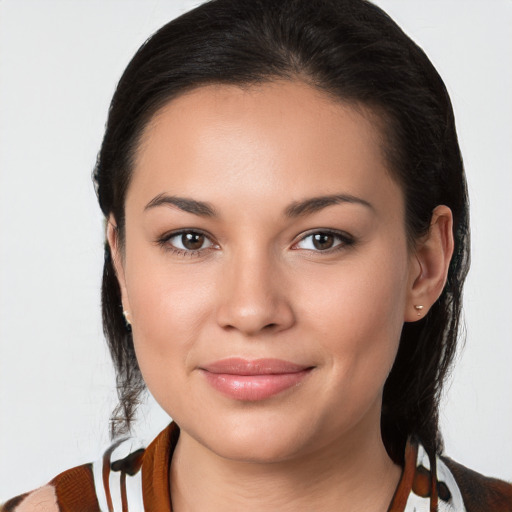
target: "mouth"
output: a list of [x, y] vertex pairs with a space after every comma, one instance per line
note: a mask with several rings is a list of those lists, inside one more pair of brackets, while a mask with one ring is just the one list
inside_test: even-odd
[[224, 395], [236, 400], [247, 401], [257, 401], [264, 400], [291, 388], [299, 386], [315, 367], [295, 364], [291, 362], [277, 359], [267, 359], [247, 360], [239, 358], [230, 358], [217, 361], [199, 368], [205, 377], [207, 382], [215, 389]]

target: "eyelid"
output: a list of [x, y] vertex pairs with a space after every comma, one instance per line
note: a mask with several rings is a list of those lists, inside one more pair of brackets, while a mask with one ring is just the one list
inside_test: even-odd
[[[195, 228], [188, 228], [169, 232], [164, 234], [157, 239], [156, 243], [167, 251], [180, 255], [187, 256], [197, 256], [214, 248], [218, 248], [218, 245], [212, 236], [201, 229]], [[199, 249], [184, 249], [177, 247], [170, 243], [170, 240], [181, 235], [190, 234], [190, 233], [202, 235], [210, 242], [210, 246]]]
[[[218, 249], [219, 245], [214, 240], [213, 236], [200, 229], [190, 228], [167, 232], [156, 240], [157, 244], [169, 251], [184, 256], [198, 256], [213, 249]], [[308, 238], [317, 234], [324, 234], [333, 236], [341, 242], [325, 250], [317, 249], [303, 249], [321, 254], [327, 254], [341, 250], [352, 245], [356, 242], [355, 238], [347, 232], [331, 229], [318, 229], [318, 228], [301, 235], [301, 238], [292, 245], [292, 250], [301, 250], [301, 248], [294, 248], [299, 244]], [[198, 249], [182, 249], [171, 244], [170, 240], [174, 238], [189, 233], [198, 234], [204, 236], [210, 243], [210, 246]]]
[[353, 236], [346, 232], [332, 229], [325, 228], [327, 229], [316, 229], [303, 234], [299, 240], [293, 244], [292, 248], [293, 247], [298, 246], [297, 245], [313, 235], [320, 234], [332, 235], [340, 240], [341, 242], [328, 249], [323, 250], [315, 249], [303, 249], [310, 251], [325, 254], [339, 250], [345, 248], [354, 244], [356, 240]]

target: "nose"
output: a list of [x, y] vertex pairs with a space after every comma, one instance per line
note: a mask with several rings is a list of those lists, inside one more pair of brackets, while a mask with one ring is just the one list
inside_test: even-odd
[[283, 273], [267, 254], [262, 251], [245, 251], [244, 254], [238, 254], [234, 256], [227, 262], [221, 278], [222, 282], [219, 287], [220, 301], [217, 311], [217, 322], [223, 329], [239, 331], [247, 336], [253, 336], [264, 333], [276, 333], [289, 328], [295, 323], [295, 317], [291, 304], [288, 299], [289, 295]]

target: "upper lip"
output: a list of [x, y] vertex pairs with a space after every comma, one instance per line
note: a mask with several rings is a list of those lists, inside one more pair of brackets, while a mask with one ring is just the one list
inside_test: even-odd
[[211, 373], [222, 374], [245, 375], [245, 376], [296, 373], [312, 368], [312, 366], [302, 365], [279, 359], [256, 359], [250, 360], [234, 357], [216, 361], [200, 367], [202, 369]]

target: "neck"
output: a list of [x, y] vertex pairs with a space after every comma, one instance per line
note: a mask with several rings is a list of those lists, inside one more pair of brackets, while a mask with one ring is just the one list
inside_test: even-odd
[[382, 442], [380, 431], [368, 433], [359, 427], [352, 432], [314, 452], [294, 457], [284, 461], [268, 463], [256, 463], [226, 459], [213, 452], [182, 431], [172, 459], [170, 478], [173, 512], [219, 511], [232, 512], [243, 510], [247, 512], [266, 510], [285, 512], [301, 510], [321, 510], [325, 512], [345, 510], [383, 512], [387, 510], [400, 477], [401, 469], [391, 461]]

